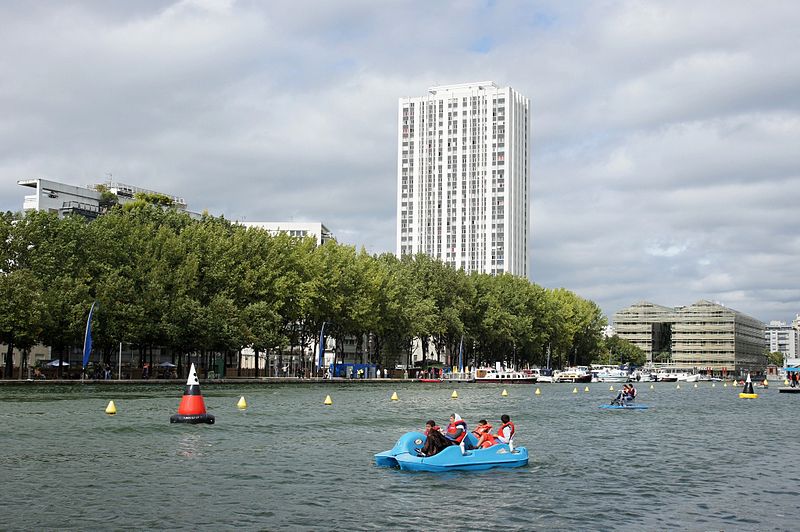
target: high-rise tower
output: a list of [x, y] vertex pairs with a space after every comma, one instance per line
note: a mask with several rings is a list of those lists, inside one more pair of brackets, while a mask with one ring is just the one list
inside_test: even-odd
[[398, 111], [398, 140], [397, 255], [425, 253], [457, 268], [493, 274], [507, 272], [527, 277], [527, 251], [529, 188], [529, 100], [512, 89], [487, 82], [430, 87], [426, 96], [400, 99]]

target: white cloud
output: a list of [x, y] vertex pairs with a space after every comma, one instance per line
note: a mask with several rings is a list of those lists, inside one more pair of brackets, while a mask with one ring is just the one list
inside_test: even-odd
[[628, 2], [366, 3], [361, 1], [269, 3], [200, 0], [180, 2], [1, 4], [0, 63], [7, 74], [0, 81], [0, 208], [19, 209], [24, 193], [15, 180], [38, 175], [77, 184], [96, 182], [108, 171], [123, 181], [184, 196], [192, 207], [232, 218], [322, 220], [343, 240], [376, 252], [394, 250], [397, 98], [421, 94], [432, 84], [487, 79], [510, 85], [530, 97], [532, 109], [532, 236], [530, 247], [531, 279], [547, 287], [564, 286], [597, 301], [608, 314], [641, 299], [668, 305], [689, 304], [700, 299], [717, 299], [762, 319], [791, 319], [800, 308], [794, 265], [800, 261], [797, 204], [800, 174], [800, 13], [794, 2]]

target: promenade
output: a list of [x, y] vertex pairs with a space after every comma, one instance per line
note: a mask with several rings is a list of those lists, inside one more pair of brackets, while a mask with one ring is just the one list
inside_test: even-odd
[[[283, 377], [261, 377], [257, 378], [247, 377], [228, 377], [220, 379], [201, 379], [201, 386], [221, 384], [311, 384], [316, 383], [320, 384], [341, 383], [375, 384], [405, 382], [416, 382], [418, 379], [386, 378], [358, 379], [350, 379], [338, 377], [330, 379], [318, 378]], [[180, 379], [114, 379], [106, 380], [54, 379], [22, 380], [18, 379], [0, 380], [0, 385], [18, 385], [22, 384], [31, 385], [64, 384], [72, 384], [79, 385], [83, 384], [100, 385], [138, 385], [171, 384], [182, 385], [186, 384], [186, 378]]]

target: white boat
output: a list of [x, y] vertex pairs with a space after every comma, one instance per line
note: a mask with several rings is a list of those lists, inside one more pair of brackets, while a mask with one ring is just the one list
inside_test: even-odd
[[631, 375], [631, 380], [638, 382], [653, 382], [657, 380], [655, 371], [643, 370], [635, 370]]
[[676, 370], [669, 370], [661, 368], [656, 374], [657, 381], [662, 382], [697, 382], [700, 378], [700, 374], [695, 374], [684, 371]]
[[488, 368], [479, 368], [475, 370], [475, 382], [482, 383], [537, 383], [537, 376], [533, 374], [528, 374], [515, 370]]
[[607, 382], [614, 383], [623, 383], [631, 381], [631, 376], [628, 371], [620, 369], [618, 366], [608, 365], [592, 365], [591, 370], [592, 378], [592, 382], [599, 382], [603, 383]]
[[563, 370], [564, 371], [555, 372], [554, 377], [554, 382], [584, 383], [591, 382], [592, 376], [587, 367], [583, 366], [576, 367], [569, 367]]
[[534, 368], [529, 370], [522, 370], [526, 373], [530, 373], [536, 376], [537, 380], [537, 383], [554, 383], [553, 370], [549, 368]]

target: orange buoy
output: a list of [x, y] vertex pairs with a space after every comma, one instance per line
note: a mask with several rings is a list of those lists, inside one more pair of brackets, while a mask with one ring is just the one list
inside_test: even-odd
[[200, 390], [199, 382], [194, 364], [192, 364], [190, 370], [185, 389], [181, 402], [178, 409], [178, 413], [170, 417], [170, 423], [188, 423], [192, 424], [203, 423], [212, 424], [216, 421], [214, 416], [206, 413], [205, 405]]

